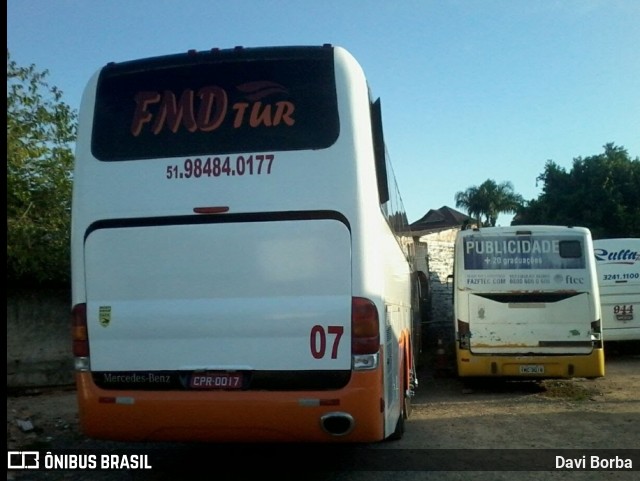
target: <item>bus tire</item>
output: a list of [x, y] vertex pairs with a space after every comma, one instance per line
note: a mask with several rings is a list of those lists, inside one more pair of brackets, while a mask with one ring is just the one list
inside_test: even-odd
[[405, 420], [409, 417], [410, 411], [410, 400], [407, 394], [405, 361], [404, 363], [403, 361], [400, 372], [400, 386], [401, 408], [394, 432], [388, 437], [388, 440], [393, 441], [402, 439], [405, 432]]

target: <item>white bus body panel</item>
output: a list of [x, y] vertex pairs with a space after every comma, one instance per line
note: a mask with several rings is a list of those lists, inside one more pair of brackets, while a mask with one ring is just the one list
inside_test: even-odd
[[640, 340], [640, 238], [618, 238], [616, 239], [604, 239], [594, 240], [594, 251], [600, 291], [600, 297], [603, 320], [604, 341], [635, 341]]
[[[379, 367], [383, 372], [383, 411], [385, 436], [393, 432], [401, 408], [399, 336], [411, 325], [410, 268], [380, 209], [370, 122], [370, 101], [367, 83], [360, 66], [345, 49], [335, 48], [335, 75], [340, 134], [335, 143], [325, 149], [263, 152], [237, 152], [230, 154], [232, 166], [240, 156], [267, 154], [274, 155], [270, 175], [227, 175], [206, 179], [169, 178], [169, 174], [184, 163], [184, 156], [112, 162], [99, 161], [92, 156], [90, 138], [98, 73], [88, 83], [80, 110], [79, 137], [86, 141], [77, 144], [72, 221], [72, 305], [86, 304], [91, 371], [272, 370], [351, 370], [351, 298], [364, 296], [376, 304], [380, 318], [380, 343], [384, 348]], [[173, 216], [196, 217], [194, 207], [227, 207], [229, 212], [218, 216], [264, 215], [268, 219], [292, 213], [333, 212], [336, 218], [314, 219], [153, 225]], [[335, 357], [331, 355], [334, 338], [327, 334], [327, 355], [313, 357], [313, 326], [341, 326], [343, 330]], [[123, 227], [93, 227], [122, 220]], [[130, 226], [141, 219], [148, 219], [148, 227]]]
[[[542, 252], [538, 256], [521, 255], [516, 248], [517, 231], [533, 230], [532, 240], [549, 243], [559, 240], [581, 240], [584, 244], [584, 253], [592, 252], [591, 238], [586, 229], [580, 228], [569, 229], [558, 226], [515, 226], [511, 228], [485, 228], [478, 231], [460, 231], [456, 244], [455, 318], [469, 323], [470, 334], [469, 346], [472, 353], [513, 355], [522, 354], [550, 355], [557, 354], [588, 354], [593, 350], [591, 322], [599, 319], [598, 289], [595, 277], [589, 274], [596, 271], [592, 259], [586, 255], [584, 268], [553, 267], [555, 254]], [[474, 252], [475, 262], [482, 261], [473, 268], [465, 268], [464, 242], [491, 243], [498, 250], [481, 256]], [[523, 261], [536, 262], [545, 268], [523, 267]]]
[[593, 302], [584, 300], [588, 293], [583, 293], [576, 296], [551, 303], [502, 303], [474, 295], [469, 295], [469, 318], [473, 334], [470, 340], [470, 351], [476, 354], [495, 353], [510, 354], [529, 353], [542, 355], [564, 353], [583, 354], [592, 352], [592, 345], [572, 347], [572, 344], [582, 341], [591, 344], [590, 324], [584, 320], [593, 318], [594, 314], [589, 307]]
[[[87, 305], [92, 370], [103, 371], [226, 369], [270, 370], [350, 369], [351, 286], [350, 235], [345, 225], [335, 220], [306, 220], [301, 221], [111, 228], [94, 230], [86, 239]], [[344, 330], [335, 359], [328, 355], [316, 360], [311, 354], [310, 335], [313, 325], [341, 326]]]

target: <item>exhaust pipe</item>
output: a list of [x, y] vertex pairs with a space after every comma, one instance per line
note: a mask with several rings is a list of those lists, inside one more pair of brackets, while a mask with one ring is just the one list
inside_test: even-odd
[[349, 434], [353, 429], [355, 423], [353, 418], [350, 414], [342, 412], [332, 412], [323, 415], [320, 419], [321, 426], [324, 431], [333, 436], [343, 436]]

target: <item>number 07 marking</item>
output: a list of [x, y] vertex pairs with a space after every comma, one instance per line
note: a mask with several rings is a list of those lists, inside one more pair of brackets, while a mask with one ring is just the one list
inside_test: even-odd
[[312, 356], [316, 359], [320, 359], [325, 358], [327, 346], [327, 336], [329, 335], [333, 336], [333, 343], [331, 349], [331, 359], [336, 359], [337, 357], [339, 343], [345, 328], [342, 326], [327, 326], [326, 331], [324, 326], [318, 325], [314, 325], [311, 330], [310, 335], [310, 348]]

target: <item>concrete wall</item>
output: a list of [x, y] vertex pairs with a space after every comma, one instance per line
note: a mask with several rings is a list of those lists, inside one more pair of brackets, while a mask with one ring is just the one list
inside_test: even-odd
[[7, 298], [7, 389], [17, 389], [31, 387], [60, 386], [73, 384], [73, 361], [71, 336], [70, 291], [63, 290], [10, 291]]

